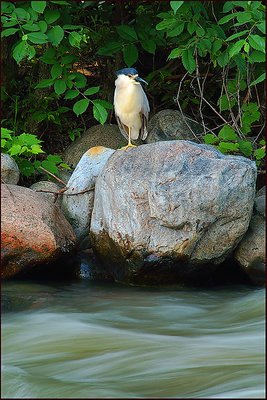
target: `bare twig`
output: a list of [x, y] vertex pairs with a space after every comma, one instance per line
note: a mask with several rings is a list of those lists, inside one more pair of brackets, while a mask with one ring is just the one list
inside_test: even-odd
[[65, 186], [66, 186], [66, 182], [65, 182], [52, 173], [41, 166], [38, 168], [44, 171], [44, 172], [52, 177], [60, 183], [64, 185]]

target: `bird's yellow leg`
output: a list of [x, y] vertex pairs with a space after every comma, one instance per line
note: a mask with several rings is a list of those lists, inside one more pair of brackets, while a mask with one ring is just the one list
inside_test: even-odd
[[128, 145], [121, 148], [118, 150], [125, 150], [129, 148], [130, 147], [137, 147], [137, 146], [131, 143], [131, 128], [127, 128], [129, 129], [128, 140]]

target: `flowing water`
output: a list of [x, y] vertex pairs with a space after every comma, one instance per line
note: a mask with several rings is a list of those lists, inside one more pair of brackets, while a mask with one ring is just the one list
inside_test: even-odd
[[230, 286], [213, 289], [157, 288], [141, 288], [88, 282], [54, 283], [41, 284], [28, 281], [12, 281], [2, 284], [2, 398], [132, 398], [136, 397], [173, 398], [265, 398], [265, 290], [246, 286]]

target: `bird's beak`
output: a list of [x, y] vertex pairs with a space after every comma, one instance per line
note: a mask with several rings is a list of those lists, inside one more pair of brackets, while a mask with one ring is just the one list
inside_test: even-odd
[[140, 82], [142, 82], [146, 84], [147, 86], [148, 84], [145, 80], [141, 78], [137, 75], [136, 75], [133, 77], [135, 81]]

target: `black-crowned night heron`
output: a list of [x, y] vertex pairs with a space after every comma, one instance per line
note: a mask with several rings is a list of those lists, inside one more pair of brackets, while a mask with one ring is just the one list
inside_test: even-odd
[[128, 139], [128, 145], [121, 149], [126, 149], [129, 147], [136, 147], [131, 143], [131, 139], [136, 141], [139, 137], [143, 140], [145, 140], [148, 134], [147, 130], [148, 116], [150, 110], [148, 100], [144, 91], [141, 85], [141, 82], [147, 84], [147, 82], [140, 78], [136, 69], [132, 68], [125, 68], [115, 72], [117, 76], [115, 83], [114, 104], [116, 119], [120, 130], [123, 136]]

